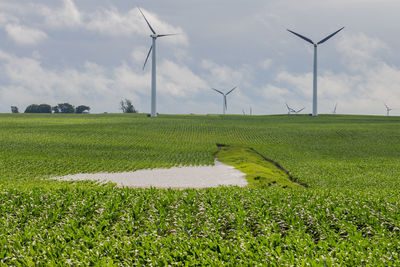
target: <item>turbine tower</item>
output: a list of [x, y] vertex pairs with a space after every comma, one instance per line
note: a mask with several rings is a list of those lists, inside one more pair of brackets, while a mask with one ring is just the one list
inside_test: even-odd
[[304, 36], [292, 31], [288, 29], [288, 31], [299, 37], [304, 40], [310, 43], [314, 46], [314, 65], [313, 84], [313, 107], [312, 116], [318, 116], [317, 107], [317, 49], [318, 45], [319, 45], [325, 42], [342, 30], [345, 28], [343, 26], [342, 28], [335, 32], [331, 34], [317, 43], [315, 43], [310, 39]]
[[225, 115], [227, 108], [227, 101], [226, 96], [236, 89], [238, 87], [235, 87], [233, 88], [229, 91], [226, 93], [221, 92], [221, 91], [214, 88], [211, 88], [215, 91], [219, 93], [223, 96], [223, 114]]
[[389, 114], [391, 110], [394, 110], [390, 108], [385, 104], [387, 103], [383, 104], [385, 105], [387, 112], [387, 116], [391, 115]]
[[144, 18], [149, 28], [152, 33], [150, 36], [152, 39], [152, 44], [150, 48], [143, 66], [143, 71], [145, 67], [151, 52], [152, 52], [152, 67], [151, 86], [151, 117], [155, 117], [157, 116], [156, 109], [156, 42], [157, 38], [162, 37], [174, 35], [176, 34], [157, 34], [148, 21], [143, 13], [140, 8], [138, 8], [140, 12]]
[[333, 114], [336, 114], [337, 104], [337, 102], [334, 107]]

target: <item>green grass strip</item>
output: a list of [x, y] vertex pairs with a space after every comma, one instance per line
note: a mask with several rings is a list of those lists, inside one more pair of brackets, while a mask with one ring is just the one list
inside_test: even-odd
[[253, 149], [246, 147], [222, 145], [218, 144], [219, 149], [215, 155], [218, 160], [223, 163], [232, 166], [246, 174], [246, 178], [250, 187], [264, 188], [271, 187], [294, 188], [300, 188], [304, 186], [292, 181], [294, 180], [287, 171], [271, 160], [268, 159]]

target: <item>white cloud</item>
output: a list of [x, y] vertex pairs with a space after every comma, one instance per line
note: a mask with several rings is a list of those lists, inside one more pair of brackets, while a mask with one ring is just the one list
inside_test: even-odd
[[348, 33], [342, 36], [337, 43], [337, 48], [344, 61], [344, 62], [351, 71], [365, 71], [378, 61], [380, 61], [379, 56], [386, 53], [390, 50], [387, 44], [380, 40], [379, 39], [370, 37], [363, 33], [348, 34]]
[[70, 102], [73, 104], [88, 104], [94, 108], [94, 111], [101, 111], [105, 109], [109, 109], [117, 105], [120, 98], [119, 91], [117, 87], [120, 82], [118, 76], [114, 75], [108, 75], [109, 70], [96, 64], [88, 62], [84, 64], [83, 68], [79, 70], [68, 68], [57, 71], [43, 67], [38, 59], [19, 57], [0, 51], [0, 60], [7, 85], [0, 85], [0, 93], [3, 103], [16, 103], [20, 105], [26, 106], [33, 103], [41, 103], [46, 102], [50, 104], [55, 104], [61, 102]]
[[11, 15], [5, 13], [1, 13], [0, 11], [0, 27], [4, 27], [7, 24], [11, 22], [13, 23], [17, 23], [18, 21], [19, 20], [15, 17]]
[[139, 46], [132, 51], [130, 55], [132, 59], [132, 62], [139, 65], [141, 64], [143, 65], [150, 48], [149, 47]]
[[110, 10], [105, 9], [88, 15], [88, 21], [86, 25], [86, 28], [92, 31], [100, 32], [100, 33], [112, 36], [120, 36], [122, 35], [127, 36], [133, 33], [139, 33], [144, 34], [146, 29], [143, 27], [141, 19], [137, 13], [139, 12], [133, 9], [129, 11], [125, 14], [120, 14], [117, 9], [114, 8]]
[[[318, 77], [318, 93], [319, 97], [333, 99], [339, 97], [347, 97], [348, 95], [353, 93], [352, 88], [357, 87], [357, 85], [364, 80], [362, 78], [356, 75], [349, 75], [344, 73], [336, 74], [329, 71], [325, 71], [320, 73]], [[312, 73], [298, 74], [294, 74], [284, 71], [277, 74], [277, 81], [293, 89], [291, 94], [300, 95], [306, 98], [312, 97], [313, 75]]]
[[226, 65], [220, 65], [210, 60], [201, 60], [201, 66], [205, 73], [203, 76], [211, 83], [213, 87], [219, 87], [228, 89], [232, 86], [245, 86], [249, 85], [252, 78], [252, 70], [246, 65], [242, 65], [236, 69], [233, 68]]
[[368, 36], [364, 33], [355, 33], [351, 34], [347, 33], [344, 33], [337, 43], [338, 50], [348, 55], [360, 57], [364, 59], [368, 59], [375, 56], [379, 52], [383, 50], [388, 50], [389, 48], [387, 44], [377, 38], [373, 38]]
[[282, 102], [286, 102], [287, 100], [288, 95], [289, 97], [290, 92], [288, 89], [279, 87], [272, 85], [268, 85], [260, 90], [262, 95], [265, 99]]
[[[43, 5], [37, 5], [40, 14], [44, 17], [46, 26], [53, 28], [62, 28], [66, 27], [73, 28], [79, 28], [109, 36], [116, 37], [122, 36], [127, 37], [135, 34], [146, 35], [150, 35], [151, 33], [145, 21], [137, 8], [130, 9], [124, 13], [120, 12], [116, 7], [107, 8], [100, 8], [91, 12], [79, 9], [73, 0], [63, 0], [63, 6], [57, 9], [53, 9]], [[182, 28], [173, 26], [160, 19], [157, 15], [144, 9], [142, 9], [152, 26], [158, 34], [163, 34], [178, 33], [178, 35], [162, 39], [169, 43], [188, 45], [188, 39]]]
[[282, 71], [277, 74], [276, 78], [277, 82], [289, 85], [291, 88], [295, 88], [291, 91], [298, 94], [303, 94], [304, 96], [308, 97], [312, 95], [312, 90], [309, 89], [312, 88], [313, 73], [297, 74], [293, 74], [286, 71]]
[[[69, 102], [73, 104], [86, 104], [92, 107], [93, 112], [110, 111], [117, 111], [119, 101], [123, 98], [129, 98], [135, 103], [146, 103], [150, 94], [150, 73], [136, 72], [124, 63], [116, 67], [110, 68], [101, 66], [92, 62], [86, 62], [80, 70], [71, 68], [56, 70], [43, 67], [39, 58], [18, 57], [0, 50], [0, 70], [3, 76], [4, 84], [0, 85], [0, 98], [7, 106], [16, 104], [24, 106], [34, 103], [44, 103], [55, 104], [61, 102]], [[179, 65], [167, 60], [160, 62], [158, 80], [160, 85], [158, 89], [161, 97], [192, 97], [207, 86], [206, 82], [196, 75], [186, 66]]]
[[179, 65], [171, 61], [166, 60], [161, 63], [160, 68], [160, 75], [159, 80], [162, 85], [160, 88], [160, 92], [164, 94], [169, 94], [174, 96], [183, 97], [199, 92], [199, 91], [208, 89], [208, 84], [201, 78], [195, 74], [186, 66]]
[[273, 60], [271, 59], [266, 59], [260, 63], [260, 67], [265, 70], [271, 69], [269, 68], [272, 66]]
[[[104, 35], [115, 36], [129, 36], [133, 34], [150, 35], [151, 32], [142, 16], [137, 8], [129, 10], [127, 13], [123, 14], [119, 12], [116, 8], [99, 10], [93, 13], [86, 14], [87, 18], [86, 29], [104, 34]], [[182, 28], [173, 26], [163, 21], [155, 14], [143, 9], [142, 10], [154, 30], [159, 34], [173, 34], [178, 33], [178, 35], [162, 38], [163, 41], [175, 44], [188, 44], [188, 39]]]
[[39, 12], [44, 16], [46, 25], [50, 27], [71, 27], [78, 26], [82, 24], [82, 15], [75, 4], [73, 0], [63, 0], [63, 7], [58, 9], [52, 9], [48, 7], [40, 4], [37, 8], [41, 11]]
[[134, 92], [135, 96], [138, 95], [145, 95], [148, 90], [150, 82], [150, 75], [147, 73], [137, 73], [132, 70], [128, 65], [123, 63], [123, 64], [113, 69], [113, 74], [115, 81], [114, 88], [119, 91], [121, 95], [127, 95], [127, 92], [132, 93]]
[[7, 24], [5, 28], [6, 31], [9, 37], [16, 43], [20, 45], [35, 45], [41, 42], [47, 38], [47, 34], [40, 30], [27, 27], [22, 25], [14, 24]]

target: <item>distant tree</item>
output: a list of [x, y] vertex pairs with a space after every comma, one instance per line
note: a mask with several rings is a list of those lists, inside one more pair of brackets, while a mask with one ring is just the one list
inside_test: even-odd
[[124, 114], [125, 113], [138, 113], [138, 109], [137, 111], [132, 104], [132, 102], [130, 100], [126, 99], [125, 100], [121, 100], [120, 105], [120, 107]]
[[75, 107], [68, 103], [62, 103], [57, 105], [60, 112], [61, 113], [74, 113], [75, 111]]
[[39, 105], [35, 104], [30, 104], [32, 105], [29, 105], [26, 109], [24, 113], [39, 113]]
[[14, 106], [11, 106], [11, 112], [14, 113], [19, 113], [18, 107]]
[[47, 104], [40, 104], [38, 107], [38, 113], [51, 113], [52, 111], [51, 106]]
[[58, 107], [59, 106], [54, 106], [51, 108], [53, 113], [60, 113], [60, 111]]
[[25, 113], [51, 113], [51, 106], [47, 104], [41, 104], [39, 105], [35, 104], [31, 104], [26, 108]]
[[76, 106], [75, 113], [79, 113], [79, 114], [84, 112], [85, 110], [90, 111], [90, 107], [89, 106], [81, 105], [77, 107]]

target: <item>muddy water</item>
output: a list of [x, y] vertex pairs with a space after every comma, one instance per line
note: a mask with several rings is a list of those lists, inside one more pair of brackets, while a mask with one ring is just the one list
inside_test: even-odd
[[237, 170], [233, 167], [216, 161], [214, 166], [179, 167], [175, 167], [168, 169], [139, 170], [134, 172], [112, 173], [77, 174], [60, 177], [56, 177], [56, 179], [65, 180], [93, 180], [101, 182], [111, 182], [115, 183], [119, 186], [140, 187], [176, 188], [196, 188], [217, 187], [221, 185], [227, 186], [229, 185], [246, 186], [247, 184], [245, 174]]

